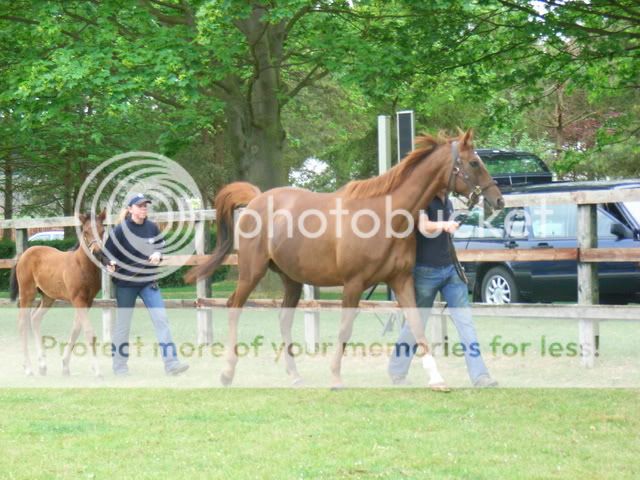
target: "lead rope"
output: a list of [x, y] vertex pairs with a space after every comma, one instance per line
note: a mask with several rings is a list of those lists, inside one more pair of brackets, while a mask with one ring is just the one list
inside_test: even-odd
[[[449, 252], [453, 260], [454, 266], [459, 277], [464, 283], [468, 285], [468, 279], [460, 262], [459, 261], [453, 241], [453, 237], [450, 233], [446, 232], [448, 242]], [[451, 187], [455, 177], [457, 167], [458, 153], [458, 143], [454, 141], [452, 144], [452, 148], [453, 166], [445, 197], [445, 212], [448, 200], [449, 202], [449, 193], [452, 189]]]

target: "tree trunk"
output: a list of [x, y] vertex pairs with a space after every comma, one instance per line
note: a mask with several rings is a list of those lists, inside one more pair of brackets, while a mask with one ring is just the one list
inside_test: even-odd
[[245, 109], [240, 110], [230, 106], [227, 110], [227, 131], [229, 135], [231, 152], [236, 162], [238, 177], [258, 186], [263, 190], [287, 184], [286, 172], [283, 163], [283, 152], [285, 133], [281, 123], [279, 109], [269, 112], [268, 116], [271, 120], [265, 125], [258, 125], [253, 122], [253, 115]]
[[[64, 171], [65, 173], [63, 181], [63, 186], [64, 190], [63, 195], [63, 216], [73, 216], [74, 212], [73, 178], [74, 178], [72, 170], [72, 160], [66, 155], [64, 163]], [[67, 239], [75, 237], [75, 227], [64, 227], [64, 238]]]
[[[12, 154], [10, 153], [5, 157], [4, 168], [4, 219], [7, 220], [11, 219], [13, 215], [13, 175]], [[4, 229], [2, 235], [2, 240], [11, 240], [11, 229]]]
[[226, 78], [226, 84], [232, 86], [228, 93], [226, 112], [227, 127], [233, 155], [237, 163], [240, 177], [265, 189], [287, 184], [287, 173], [283, 163], [283, 152], [285, 133], [281, 120], [282, 83], [280, 67], [282, 61], [286, 23], [264, 23], [263, 19], [267, 11], [261, 3], [253, 3], [251, 15], [247, 18], [236, 22], [236, 26], [246, 37], [253, 65], [253, 76], [244, 82], [238, 78]]

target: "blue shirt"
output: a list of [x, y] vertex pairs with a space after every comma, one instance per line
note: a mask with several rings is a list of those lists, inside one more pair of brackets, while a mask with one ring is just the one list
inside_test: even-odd
[[[158, 266], [149, 265], [148, 259], [155, 252], [162, 252], [164, 241], [156, 224], [146, 218], [143, 223], [138, 224], [128, 217], [125, 221], [114, 228], [110, 233], [104, 247], [105, 253], [110, 260], [115, 260], [117, 265], [116, 272], [121, 275], [131, 277], [127, 280], [114, 277], [114, 281], [117, 285], [126, 286], [140, 286], [148, 284], [153, 281], [150, 277], [158, 273]], [[127, 266], [137, 267], [135, 271], [129, 270]], [[137, 268], [145, 269], [141, 273]]]

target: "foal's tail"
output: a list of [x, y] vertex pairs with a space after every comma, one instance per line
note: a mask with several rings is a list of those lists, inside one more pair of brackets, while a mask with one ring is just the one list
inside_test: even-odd
[[185, 274], [184, 279], [186, 283], [192, 283], [200, 278], [209, 276], [219, 267], [225, 257], [233, 250], [234, 232], [234, 209], [238, 207], [247, 205], [250, 201], [261, 193], [258, 187], [246, 182], [234, 182], [223, 187], [215, 197], [214, 204], [216, 211], [217, 237], [216, 246], [211, 254], [211, 258], [207, 262], [192, 268]]
[[19, 258], [20, 257], [16, 257], [15, 263], [11, 270], [10, 279], [10, 297], [11, 301], [17, 301], [19, 294], [19, 284], [17, 280], [17, 266]]

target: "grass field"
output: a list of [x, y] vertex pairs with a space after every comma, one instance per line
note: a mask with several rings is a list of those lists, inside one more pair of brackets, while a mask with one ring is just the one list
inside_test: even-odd
[[543, 479], [563, 478], [634, 479], [640, 477], [640, 392], [631, 390], [458, 390], [446, 396], [419, 389], [349, 390], [337, 393], [324, 390], [263, 390], [233, 389], [221, 390], [0, 390], [0, 473], [1, 478], [222, 478], [227, 479], [288, 478]]
[[[450, 394], [436, 394], [422, 388], [389, 388], [386, 373], [387, 357], [362, 356], [345, 358], [345, 382], [353, 388], [340, 392], [329, 392], [328, 359], [301, 355], [298, 366], [311, 389], [268, 388], [289, 385], [281, 364], [266, 345], [259, 358], [241, 358], [234, 388], [214, 388], [224, 359], [210, 356], [188, 358], [192, 370], [179, 379], [163, 376], [160, 359], [143, 357], [131, 359], [132, 378], [116, 379], [109, 375], [110, 358], [100, 358], [106, 377], [101, 383], [89, 376], [87, 356], [72, 359], [72, 377], [60, 376], [59, 353], [54, 348], [48, 353], [49, 376], [25, 379], [20, 369], [21, 359], [15, 331], [16, 311], [4, 309], [0, 319], [0, 479], [100, 478], [341, 479], [633, 479], [640, 478], [640, 388], [524, 388], [520, 386], [640, 386], [640, 366], [637, 361], [638, 330], [635, 323], [611, 321], [601, 323], [601, 355], [596, 369], [581, 369], [576, 358], [543, 356], [533, 348], [524, 356], [492, 352], [490, 342], [498, 334], [502, 343], [538, 345], [541, 338], [565, 345], [577, 338], [575, 321], [480, 318], [475, 319], [489, 369], [505, 388], [484, 391], [459, 387], [469, 384], [462, 358], [440, 358], [439, 365], [451, 385], [458, 387]], [[264, 334], [266, 344], [280, 341], [276, 313], [246, 312], [241, 323], [241, 341], [247, 342]], [[394, 341], [398, 331], [383, 333], [383, 321], [371, 314], [360, 314], [354, 330], [354, 340], [366, 343]], [[193, 310], [170, 310], [174, 337], [182, 346], [193, 342], [195, 322]], [[46, 316], [43, 333], [63, 340], [68, 333], [71, 312], [56, 308]], [[144, 309], [137, 309], [132, 334], [153, 340], [153, 332]], [[335, 341], [338, 317], [330, 313], [322, 317], [320, 335], [323, 342]], [[214, 313], [214, 339], [226, 339], [226, 313]], [[424, 371], [416, 361], [409, 376], [416, 386], [424, 385]], [[165, 289], [165, 298], [194, 298], [190, 289]], [[302, 317], [294, 322], [294, 339], [304, 339]], [[224, 296], [233, 288], [223, 282], [214, 296]], [[91, 313], [96, 328], [100, 327], [100, 310]], [[35, 386], [39, 388], [1, 388], [7, 385]]]

